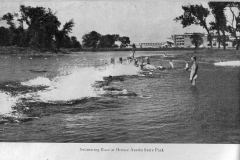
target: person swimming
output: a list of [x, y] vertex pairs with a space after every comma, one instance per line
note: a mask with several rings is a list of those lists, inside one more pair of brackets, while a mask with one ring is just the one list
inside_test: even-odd
[[166, 68], [161, 65], [163, 64], [160, 64], [160, 65], [156, 67], [160, 70], [162, 70]]

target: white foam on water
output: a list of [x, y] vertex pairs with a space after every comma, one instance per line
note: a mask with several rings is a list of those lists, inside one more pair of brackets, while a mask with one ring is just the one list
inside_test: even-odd
[[4, 92], [1, 92], [0, 90], [0, 114], [7, 114], [11, 112], [12, 111], [12, 107], [15, 106], [18, 100], [18, 98], [16, 97], [12, 97], [11, 95]]
[[148, 65], [144, 66], [144, 69], [157, 69], [155, 66], [147, 64]]
[[47, 79], [49, 78], [43, 77], [38, 77], [34, 79], [32, 79], [30, 80], [25, 82], [21, 82], [21, 85], [30, 86], [51, 86], [51, 80]]
[[110, 76], [114, 76], [129, 75], [138, 75], [140, 71], [141, 71], [139, 67], [136, 67], [131, 64], [117, 64], [115, 65], [109, 65], [104, 67], [100, 74], [101, 74], [102, 77]]
[[67, 68], [61, 72], [58, 76], [51, 80], [45, 77], [38, 77], [34, 79], [30, 80], [26, 82], [22, 82], [22, 85], [35, 86], [39, 85], [50, 86], [45, 90], [36, 92], [31, 94], [33, 99], [37, 101], [47, 102], [62, 101], [68, 101], [82, 99], [88, 97], [97, 97], [98, 95], [93, 85], [96, 81], [102, 81], [104, 77], [109, 76], [132, 75], [136, 75], [139, 73], [140, 69], [134, 66], [130, 65], [125, 65], [118, 64], [114, 65], [110, 65], [102, 67], [96, 68], [92, 67], [80, 68], [74, 67], [76, 68]]
[[225, 62], [220, 62], [214, 63], [214, 65], [219, 66], [240, 66], [240, 61], [227, 61]]

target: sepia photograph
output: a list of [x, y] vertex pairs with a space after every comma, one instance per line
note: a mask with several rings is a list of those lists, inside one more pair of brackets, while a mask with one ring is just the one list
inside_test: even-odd
[[[240, 138], [240, 2], [224, 1], [160, 1], [148, 0], [114, 1], [107, 0], [81, 1], [64, 0], [34, 1], [8, 0], [0, 2], [0, 105], [0, 147], [9, 142], [30, 144], [41, 143], [51, 144], [60, 143], [72, 143], [79, 144], [86, 143], [92, 147], [80, 147], [79, 151], [97, 151], [93, 144], [200, 144], [240, 144]], [[147, 148], [140, 148], [136, 146], [130, 150], [114, 147], [115, 151], [152, 152]], [[163, 152], [165, 149], [155, 147], [153, 152]]]

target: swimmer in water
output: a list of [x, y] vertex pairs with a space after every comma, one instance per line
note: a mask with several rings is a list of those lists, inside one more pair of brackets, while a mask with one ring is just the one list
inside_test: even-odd
[[160, 66], [156, 67], [160, 70], [162, 70], [166, 68], [161, 65], [163, 64], [160, 64]]
[[150, 61], [149, 57], [147, 57], [145, 58], [147, 62], [145, 63], [149, 65], [150, 65]]
[[141, 70], [143, 70], [143, 66], [147, 65], [145, 63], [144, 65], [144, 60], [145, 59], [141, 58], [141, 61], [139, 65]]
[[138, 68], [138, 59], [134, 59], [134, 66], [137, 66]]

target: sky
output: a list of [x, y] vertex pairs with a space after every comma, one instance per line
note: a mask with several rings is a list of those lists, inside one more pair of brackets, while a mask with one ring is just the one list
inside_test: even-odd
[[[106, 0], [102, 1], [97, 0], [91, 1], [76, 1], [68, 0], [53, 1], [49, 0], [35, 1], [25, 1], [21, 0], [9, 1], [5, 0], [4, 2], [1, 2], [0, 11], [0, 16], [6, 13], [11, 12], [11, 13], [19, 11], [19, 6], [23, 4], [27, 6], [40, 6], [53, 9], [62, 24], [63, 24], [73, 18], [75, 25], [70, 36], [76, 36], [81, 43], [83, 35], [94, 30], [103, 35], [108, 34], [118, 34], [121, 36], [129, 36], [131, 43], [144, 43], [164, 42], [174, 34], [180, 34], [192, 32], [196, 32], [207, 33], [201, 26], [192, 25], [184, 29], [180, 23], [181, 22], [174, 22], [174, 18], [183, 14], [182, 5], [195, 4], [202, 4], [203, 6], [207, 6], [207, 1], [200, 2], [194, 1], [194, 3], [189, 1], [175, 1], [163, 0], [165, 1], [143, 0], [138, 1], [134, 0], [126, 1], [127, 0], [115, 1]], [[3, 21], [0, 25], [3, 25]]]

